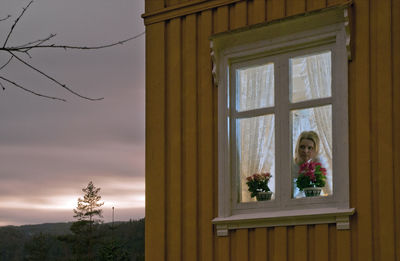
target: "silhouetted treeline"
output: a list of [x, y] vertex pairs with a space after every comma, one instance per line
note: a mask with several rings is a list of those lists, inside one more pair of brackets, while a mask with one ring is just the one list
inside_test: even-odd
[[97, 260], [101, 261], [105, 260], [122, 261], [129, 260], [136, 261], [140, 261], [144, 260], [144, 219], [125, 222], [115, 222], [114, 226], [110, 223], [98, 225], [94, 236], [90, 243], [93, 250], [91, 259], [78, 254], [85, 252], [85, 239], [78, 237], [70, 230], [72, 223], [60, 223], [22, 226], [18, 227], [14, 226], [0, 227], [0, 261], [47, 261]]

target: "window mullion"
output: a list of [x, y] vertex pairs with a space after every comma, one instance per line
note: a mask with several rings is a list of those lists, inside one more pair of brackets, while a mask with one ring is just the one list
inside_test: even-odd
[[308, 108], [324, 106], [329, 104], [333, 104], [333, 98], [331, 97], [327, 97], [323, 98], [319, 98], [313, 99], [291, 104], [289, 104], [289, 109], [292, 110], [306, 109]]
[[218, 154], [225, 156], [218, 159], [218, 170], [219, 172], [218, 177], [220, 180], [218, 185], [219, 193], [219, 200], [218, 202], [221, 206], [218, 211], [218, 216], [228, 216], [232, 214], [231, 207], [231, 166], [232, 160], [231, 155], [232, 147], [231, 138], [232, 136], [230, 132], [231, 128], [231, 118], [229, 110], [230, 98], [229, 90], [230, 90], [229, 84], [231, 83], [229, 68], [226, 60], [220, 65], [223, 78], [222, 82], [228, 87], [226, 88], [219, 88], [218, 93], [218, 115], [219, 124], [218, 122], [219, 133], [223, 133], [218, 140]]
[[263, 108], [251, 110], [247, 111], [233, 112], [232, 116], [236, 118], [245, 118], [261, 116], [270, 114], [274, 114], [275, 110], [275, 108], [273, 107], [269, 107], [267, 108]]
[[291, 164], [290, 157], [291, 159], [289, 131], [290, 127], [289, 120], [289, 72], [288, 59], [287, 55], [281, 55], [279, 58], [278, 76], [277, 93], [278, 93], [276, 102], [277, 106], [277, 111], [276, 115], [277, 123], [277, 140], [279, 144], [277, 148], [277, 158], [279, 166], [279, 186], [281, 206], [285, 205], [290, 198], [291, 188], [290, 168]]
[[235, 116], [237, 99], [236, 94], [236, 88], [237, 83], [236, 74], [236, 66], [232, 66], [232, 67], [229, 73], [230, 80], [229, 97], [229, 111], [230, 117], [229, 121], [230, 137], [231, 150], [230, 152], [231, 172], [229, 173], [229, 177], [231, 181], [231, 195], [232, 201], [231, 203], [234, 208], [238, 201], [237, 195], [238, 181], [237, 183], [238, 167], [237, 157], [238, 149], [237, 145], [238, 141], [237, 139], [238, 135], [236, 125], [236, 114]]

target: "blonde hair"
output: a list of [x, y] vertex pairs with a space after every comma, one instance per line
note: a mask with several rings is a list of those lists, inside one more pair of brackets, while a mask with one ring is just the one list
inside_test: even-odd
[[300, 144], [303, 139], [307, 139], [313, 141], [314, 145], [314, 149], [315, 153], [314, 152], [313, 159], [315, 159], [318, 155], [319, 153], [320, 141], [319, 137], [317, 133], [313, 131], [303, 131], [298, 137], [295, 149], [295, 156], [294, 160], [296, 164], [298, 164], [302, 163], [299, 153], [299, 150]]

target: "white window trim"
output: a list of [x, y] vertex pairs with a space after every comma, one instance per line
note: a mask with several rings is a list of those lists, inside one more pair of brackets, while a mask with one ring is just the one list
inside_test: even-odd
[[[330, 223], [337, 223], [337, 229], [350, 229], [349, 217], [355, 212], [355, 208], [349, 208], [348, 116], [347, 95], [348, 73], [347, 60], [350, 56], [350, 42], [348, 24], [348, 6], [341, 6], [313, 13], [286, 19], [265, 25], [260, 25], [214, 36], [211, 41], [212, 49], [214, 81], [219, 88], [218, 115], [218, 192], [218, 217], [211, 221], [216, 225], [217, 235], [223, 236], [231, 229], [289, 225]], [[259, 58], [272, 59], [274, 55], [280, 55], [278, 59], [287, 59], [297, 53], [301, 53], [310, 48], [315, 51], [328, 49], [332, 51], [332, 91], [332, 97], [293, 104], [283, 110], [307, 107], [311, 105], [332, 103], [333, 111], [333, 152], [334, 162], [333, 195], [325, 197], [292, 199], [286, 194], [291, 190], [286, 190], [280, 200], [237, 204], [232, 192], [237, 189], [232, 178], [230, 140], [228, 129], [229, 114], [228, 103], [228, 86], [232, 81], [229, 77], [229, 70], [232, 65], [246, 60]], [[281, 142], [277, 140], [276, 148], [284, 148], [284, 154], [291, 157], [289, 140]], [[283, 135], [289, 137], [289, 119], [286, 120], [282, 129], [286, 131]], [[280, 75], [279, 81], [286, 81], [283, 85], [288, 87], [289, 83], [288, 77]], [[287, 174], [276, 178], [285, 178], [288, 183], [292, 181]], [[283, 166], [287, 173], [290, 173], [289, 159], [287, 166]], [[277, 111], [280, 105], [275, 104]], [[281, 88], [287, 92], [289, 88]]]

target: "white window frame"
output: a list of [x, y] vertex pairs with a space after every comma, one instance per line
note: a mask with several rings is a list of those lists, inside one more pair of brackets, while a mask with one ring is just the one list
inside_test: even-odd
[[[348, 66], [349, 53], [348, 6], [342, 6], [279, 21], [213, 36], [211, 40], [214, 65], [214, 80], [218, 87], [218, 217], [212, 220], [216, 227], [217, 235], [226, 236], [230, 229], [304, 224], [336, 223], [338, 229], [350, 229], [349, 217], [355, 210], [349, 206], [348, 117]], [[237, 197], [237, 192], [235, 160], [232, 155], [236, 137], [232, 136], [229, 130], [233, 129], [236, 112], [234, 108], [229, 108], [229, 98], [235, 87], [235, 69], [240, 68], [247, 64], [258, 63], [261, 61], [265, 64], [270, 61], [274, 61], [275, 96], [273, 108], [261, 109], [265, 112], [275, 112], [275, 158], [276, 172], [275, 199], [270, 201], [250, 202], [239, 203]], [[295, 199], [291, 198], [292, 185], [291, 176], [292, 149], [289, 116], [290, 110], [328, 104], [332, 105], [333, 172], [333, 194], [325, 197], [316, 197]], [[332, 72], [332, 97], [293, 103], [289, 103], [289, 58], [321, 52], [331, 50]]]

